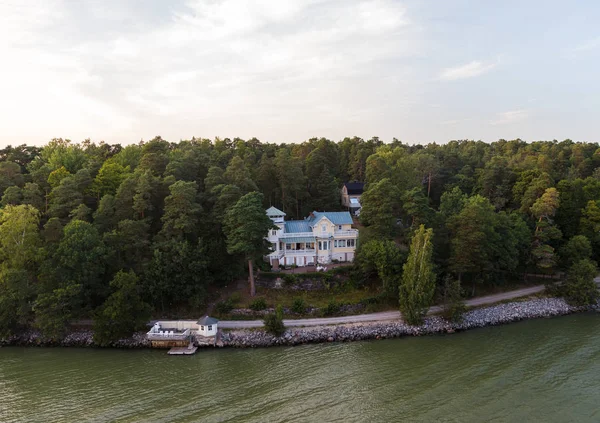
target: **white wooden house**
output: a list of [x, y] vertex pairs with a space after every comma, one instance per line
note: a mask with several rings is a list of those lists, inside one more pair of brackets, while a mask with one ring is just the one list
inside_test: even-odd
[[352, 228], [352, 218], [349, 212], [313, 212], [303, 220], [297, 220], [285, 221], [285, 213], [271, 206], [266, 212], [277, 227], [271, 230], [266, 238], [271, 245], [271, 252], [267, 257], [273, 267], [296, 265], [303, 266], [330, 263], [334, 260], [342, 262], [349, 262], [353, 261], [357, 244], [358, 230]]

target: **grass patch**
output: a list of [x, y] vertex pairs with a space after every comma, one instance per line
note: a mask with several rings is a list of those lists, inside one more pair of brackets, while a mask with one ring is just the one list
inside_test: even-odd
[[[379, 293], [372, 289], [341, 288], [333, 290], [321, 290], [301, 291], [282, 289], [261, 289], [259, 293], [260, 297], [264, 299], [269, 307], [273, 307], [277, 305], [281, 305], [286, 308], [292, 309], [301, 300], [306, 307], [325, 308], [332, 300], [339, 304], [353, 304], [362, 303], [374, 297]], [[239, 307], [248, 309], [254, 300], [247, 295], [242, 297]]]

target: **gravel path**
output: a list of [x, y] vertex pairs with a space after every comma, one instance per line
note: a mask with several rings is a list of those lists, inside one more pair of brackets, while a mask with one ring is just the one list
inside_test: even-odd
[[[401, 315], [399, 311], [388, 311], [375, 313], [347, 316], [323, 318], [295, 319], [284, 320], [285, 327], [314, 326], [353, 323], [376, 322], [397, 321], [401, 321]], [[502, 301], [516, 298], [529, 296], [541, 292], [545, 289], [544, 284], [531, 287], [472, 299], [465, 302], [466, 305], [471, 307], [495, 303]], [[262, 320], [232, 321], [225, 321], [219, 321], [219, 328], [230, 329], [259, 328], [264, 326]], [[429, 314], [437, 313], [441, 311], [441, 307], [435, 306], [429, 309]]]

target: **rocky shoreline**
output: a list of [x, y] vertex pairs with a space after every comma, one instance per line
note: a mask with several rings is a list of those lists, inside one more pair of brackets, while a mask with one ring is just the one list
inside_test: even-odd
[[[244, 348], [279, 346], [289, 346], [313, 343], [358, 341], [362, 340], [381, 339], [449, 333], [483, 327], [499, 325], [528, 319], [558, 316], [590, 310], [600, 311], [600, 303], [594, 307], [572, 307], [561, 298], [543, 298], [517, 302], [506, 303], [468, 311], [463, 316], [463, 321], [459, 323], [449, 322], [438, 316], [427, 317], [422, 326], [411, 326], [401, 322], [394, 321], [371, 323], [362, 323], [296, 328], [290, 328], [280, 337], [275, 337], [261, 330], [234, 330], [221, 333], [219, 345], [223, 347]], [[0, 346], [47, 346], [70, 347], [95, 347], [92, 330], [79, 330], [71, 333], [59, 342], [47, 342], [35, 331], [28, 332], [6, 339], [0, 340]], [[145, 338], [145, 333], [137, 333], [130, 338], [117, 341], [109, 346], [113, 348], [149, 348], [150, 344]]]

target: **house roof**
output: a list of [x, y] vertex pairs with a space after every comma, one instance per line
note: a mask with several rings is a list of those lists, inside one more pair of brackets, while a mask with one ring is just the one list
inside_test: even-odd
[[202, 325], [213, 325], [218, 323], [218, 320], [209, 316], [205, 315], [205, 316], [198, 320], [197, 324]]
[[272, 206], [270, 208], [266, 210], [266, 212], [267, 216], [272, 217], [280, 216], [284, 216], [287, 214], [282, 211]]
[[307, 220], [311, 226], [316, 225], [322, 218], [326, 218], [336, 225], [345, 224], [352, 224], [353, 222], [351, 215], [348, 211], [340, 212], [318, 212], [314, 211], [311, 218]]
[[308, 221], [306, 220], [291, 220], [293, 221], [289, 221], [285, 222], [285, 233], [311, 232], [312, 232], [312, 228], [310, 226]]
[[364, 183], [358, 182], [348, 182], [344, 184], [346, 188], [349, 195], [360, 195], [363, 193], [364, 189]]
[[307, 243], [316, 242], [316, 241], [315, 237], [294, 237], [290, 236], [288, 237], [284, 237], [280, 238], [281, 241], [285, 243]]

